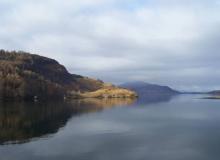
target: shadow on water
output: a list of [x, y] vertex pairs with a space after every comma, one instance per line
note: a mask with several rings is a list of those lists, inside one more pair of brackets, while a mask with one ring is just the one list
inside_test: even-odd
[[104, 100], [98, 99], [88, 99], [84, 100], [76, 100], [69, 102], [62, 102], [30, 103], [23, 102], [15, 103], [0, 103], [0, 145], [15, 144], [25, 143], [33, 140], [36, 138], [44, 137], [58, 132], [60, 128], [64, 127], [65, 125], [71, 117], [83, 114], [85, 113], [102, 111], [104, 109], [121, 106], [128, 106], [134, 103], [134, 99], [102, 99]]

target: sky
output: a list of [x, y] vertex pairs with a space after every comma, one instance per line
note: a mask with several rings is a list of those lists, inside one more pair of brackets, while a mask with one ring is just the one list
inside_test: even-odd
[[37, 54], [55, 59], [65, 66], [69, 72], [100, 79], [117, 84], [132, 81], [142, 81], [170, 86], [179, 90], [192, 91], [204, 91], [216, 89], [220, 89], [220, 0], [64, 0], [0, 0], [0, 48], [7, 50], [20, 50]]

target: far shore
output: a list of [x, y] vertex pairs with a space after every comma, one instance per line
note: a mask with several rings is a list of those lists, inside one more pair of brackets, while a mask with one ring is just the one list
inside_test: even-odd
[[212, 96], [208, 97], [201, 98], [203, 99], [217, 99], [218, 100], [219, 99], [220, 101], [220, 96]]

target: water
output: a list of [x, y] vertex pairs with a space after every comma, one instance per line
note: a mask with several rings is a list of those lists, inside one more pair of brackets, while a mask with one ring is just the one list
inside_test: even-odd
[[128, 100], [96, 100], [94, 99], [61, 103], [9, 103], [1, 104], [0, 111], [0, 160], [74, 160], [114, 160], [162, 160], [220, 160], [220, 154], [219, 150], [220, 142], [220, 101], [216, 100], [200, 99], [201, 95], [183, 95], [172, 97], [167, 96], [152, 98], [143, 98], [136, 101]]

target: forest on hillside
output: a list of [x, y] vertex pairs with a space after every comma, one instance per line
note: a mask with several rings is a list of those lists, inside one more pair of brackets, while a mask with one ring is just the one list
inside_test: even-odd
[[14, 51], [10, 52], [4, 50], [0, 50], [0, 97], [2, 100], [15, 99], [32, 99], [35, 97], [42, 99], [63, 99], [66, 93], [73, 90], [78, 91], [93, 91], [98, 89], [102, 87], [103, 82], [99, 80], [95, 80], [77, 75], [70, 74], [63, 65], [59, 64], [56, 60], [51, 59], [37, 55], [35, 55], [20, 51], [18, 52]]

